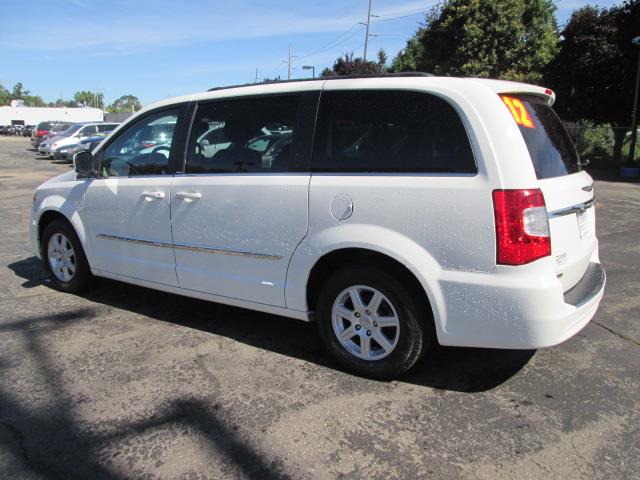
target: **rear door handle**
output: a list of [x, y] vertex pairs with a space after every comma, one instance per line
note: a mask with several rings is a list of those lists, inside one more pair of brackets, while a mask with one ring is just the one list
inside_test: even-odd
[[161, 191], [155, 191], [153, 192], [144, 192], [140, 195], [143, 197], [147, 200], [150, 201], [154, 199], [161, 199], [165, 197], [165, 193]]
[[199, 199], [202, 197], [201, 193], [197, 192], [177, 192], [176, 195], [177, 198], [182, 199], [188, 202]]

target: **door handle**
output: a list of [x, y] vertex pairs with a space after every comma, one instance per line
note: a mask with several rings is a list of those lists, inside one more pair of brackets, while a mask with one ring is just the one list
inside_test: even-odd
[[202, 197], [201, 193], [197, 192], [177, 192], [176, 195], [177, 198], [182, 199], [188, 202], [199, 199]]
[[153, 192], [144, 192], [140, 195], [143, 197], [148, 201], [150, 201], [154, 199], [161, 199], [165, 197], [165, 193], [161, 191], [155, 191]]

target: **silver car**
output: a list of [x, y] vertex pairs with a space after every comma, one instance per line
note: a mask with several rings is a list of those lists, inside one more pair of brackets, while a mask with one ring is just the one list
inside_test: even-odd
[[94, 123], [79, 123], [73, 125], [57, 136], [47, 139], [40, 144], [37, 151], [42, 155], [53, 157], [56, 150], [63, 146], [75, 144], [86, 138], [93, 136], [99, 133], [107, 132], [112, 130], [119, 124], [113, 123], [92, 122]]

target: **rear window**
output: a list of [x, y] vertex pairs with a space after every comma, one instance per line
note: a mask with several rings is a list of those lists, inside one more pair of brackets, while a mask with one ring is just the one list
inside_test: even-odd
[[549, 105], [541, 98], [535, 96], [519, 95], [502, 95], [501, 98], [514, 117], [526, 144], [538, 179], [544, 179], [568, 175], [579, 171], [579, 157], [571, 139], [561, 120]]

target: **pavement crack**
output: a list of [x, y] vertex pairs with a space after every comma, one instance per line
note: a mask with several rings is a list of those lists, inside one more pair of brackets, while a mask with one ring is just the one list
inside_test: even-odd
[[0, 425], [4, 426], [11, 434], [14, 438], [21, 452], [24, 461], [28, 464], [30, 463], [30, 459], [26, 448], [24, 444], [24, 437], [22, 433], [15, 427], [10, 423], [4, 420], [0, 420]]
[[620, 333], [596, 321], [592, 322], [607, 331], [613, 334], [626, 341], [633, 343], [638, 346], [640, 346], [640, 341], [637, 340]]

